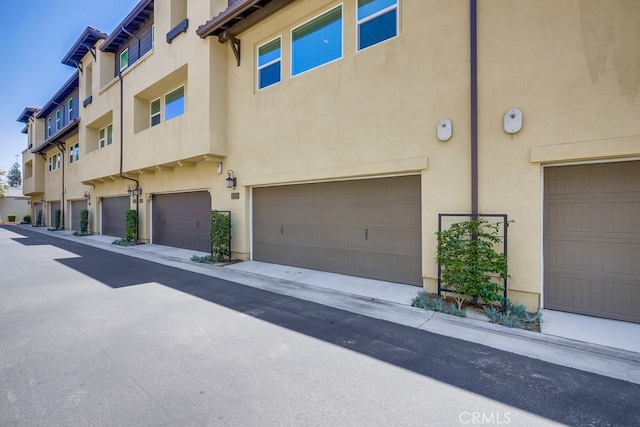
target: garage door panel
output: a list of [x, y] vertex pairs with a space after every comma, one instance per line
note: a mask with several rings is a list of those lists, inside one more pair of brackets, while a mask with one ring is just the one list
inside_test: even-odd
[[78, 201], [71, 201], [71, 229], [79, 232], [81, 227], [80, 223], [81, 221], [81, 211], [87, 208], [87, 200], [82, 200]]
[[190, 192], [154, 195], [152, 209], [153, 243], [170, 246], [207, 252], [211, 250], [209, 233], [211, 221], [211, 197], [207, 191]]
[[128, 196], [121, 196], [119, 197], [111, 197], [101, 199], [102, 220], [102, 234], [121, 238], [125, 238], [126, 234], [126, 212], [130, 207], [130, 201]]
[[640, 322], [640, 226], [640, 161], [554, 167], [545, 168], [544, 237], [545, 270], [544, 293], [545, 307], [621, 320]]
[[253, 258], [258, 260], [391, 281], [421, 285], [421, 193], [419, 176], [402, 177], [322, 183], [253, 189]]

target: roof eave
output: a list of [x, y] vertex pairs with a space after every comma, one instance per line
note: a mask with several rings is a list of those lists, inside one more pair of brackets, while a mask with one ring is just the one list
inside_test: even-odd
[[154, 0], [142, 0], [127, 16], [105, 40], [99, 48], [102, 52], [112, 52], [116, 49], [110, 47], [116, 40], [121, 33], [123, 28], [131, 24], [147, 7]]
[[30, 150], [31, 153], [41, 153], [47, 150], [53, 146], [58, 142], [69, 137], [70, 135], [74, 134], [79, 126], [80, 121], [80, 117], [77, 117], [54, 135], [44, 141], [38, 146]]
[[56, 93], [45, 105], [41, 110], [37, 113], [36, 118], [42, 118], [46, 116], [53, 108], [51, 107], [55, 104], [59, 104], [59, 102], [64, 100], [67, 95], [63, 97], [62, 95], [69, 91], [72, 91], [79, 86], [79, 73], [77, 70], [61, 87]]
[[[61, 62], [66, 65], [76, 67], [78, 61], [74, 61], [74, 56], [78, 55], [82, 57], [89, 51], [89, 47], [87, 45], [93, 46], [98, 40], [108, 38], [107, 34], [103, 33], [95, 28], [88, 26], [62, 60]], [[84, 52], [79, 53], [82, 49]]]

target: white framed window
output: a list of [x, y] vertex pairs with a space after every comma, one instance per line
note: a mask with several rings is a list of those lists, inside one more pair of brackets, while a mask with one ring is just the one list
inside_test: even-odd
[[150, 103], [150, 125], [151, 127], [155, 126], [159, 124], [161, 120], [161, 101], [159, 97], [158, 99], [154, 100]]
[[49, 156], [48, 163], [48, 170], [50, 173], [53, 169], [53, 156], [51, 156], [50, 158]]
[[49, 117], [47, 119], [47, 135], [48, 137], [52, 135], [52, 119], [53, 118]]
[[61, 153], [57, 153], [55, 156], [56, 160], [55, 161], [55, 169], [57, 169], [61, 167]]
[[168, 121], [183, 114], [184, 114], [185, 101], [184, 96], [184, 86], [181, 86], [165, 95], [165, 102], [164, 115], [165, 121]]
[[342, 13], [342, 4], [291, 30], [291, 75], [294, 76], [321, 66], [339, 59], [342, 57], [343, 22]]
[[49, 171], [52, 171], [57, 169], [60, 168], [61, 164], [61, 153], [57, 153], [49, 157]]
[[79, 143], [76, 143], [69, 147], [69, 162], [70, 164], [78, 161], [79, 159]]
[[61, 109], [57, 109], [55, 114], [56, 122], [56, 131], [61, 129], [62, 125]]
[[110, 124], [106, 127], [106, 143], [107, 145], [111, 145], [113, 142], [113, 126], [114, 125]]
[[280, 36], [258, 47], [257, 56], [258, 60], [257, 61], [258, 70], [257, 74], [258, 78], [258, 90], [280, 82], [281, 80], [281, 38]]
[[98, 143], [99, 148], [103, 148], [105, 147], [106, 137], [106, 128], [102, 128], [100, 129], [99, 130], [99, 145]]
[[129, 65], [129, 55], [128, 48], [125, 48], [120, 54], [120, 66], [119, 70], [122, 71], [126, 69]]
[[68, 118], [68, 122], [71, 122], [73, 119], [74, 102], [74, 98], [73, 97], [68, 100], [67, 106]]
[[398, 0], [357, 0], [357, 49], [361, 50], [398, 36]]

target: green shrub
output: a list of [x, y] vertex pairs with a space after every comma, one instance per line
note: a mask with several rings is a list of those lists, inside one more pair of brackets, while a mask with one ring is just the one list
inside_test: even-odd
[[191, 258], [192, 261], [199, 263], [213, 263], [214, 261], [212, 256], [211, 255], [203, 256], [193, 255]]
[[125, 215], [126, 219], [126, 231], [125, 240], [132, 241], [136, 240], [137, 230], [137, 225], [138, 219], [136, 210], [130, 209], [127, 210]]
[[503, 297], [501, 293], [503, 289], [501, 280], [508, 278], [506, 256], [495, 251], [494, 246], [501, 243], [502, 239], [499, 235], [499, 225], [490, 223], [482, 219], [476, 219], [453, 224], [448, 230], [436, 232], [438, 242], [437, 259], [441, 266], [442, 270], [440, 278], [443, 287], [457, 294], [458, 308], [460, 310], [465, 297], [480, 297], [485, 302], [502, 301]]
[[513, 305], [508, 299], [504, 305], [504, 309], [500, 309], [494, 306], [484, 307], [485, 314], [488, 316], [491, 322], [513, 328], [534, 329], [538, 326], [542, 316], [540, 311], [531, 314], [527, 312], [524, 305]]
[[432, 311], [441, 312], [462, 317], [466, 317], [466, 310], [462, 310], [453, 303], [447, 304], [441, 297], [431, 298], [423, 291], [420, 291], [417, 296], [412, 299], [412, 306], [421, 308]]
[[16, 215], [14, 214], [10, 214], [6, 217], [8, 218], [8, 222], [15, 222], [16, 220]]
[[30, 224], [31, 222], [31, 215], [28, 214], [24, 216], [23, 219], [22, 223], [25, 224]]
[[80, 229], [81, 233], [85, 234], [88, 233], [89, 215], [89, 211], [86, 209], [84, 209], [80, 211]]
[[61, 219], [61, 210], [57, 210], [55, 211], [54, 222], [54, 227], [57, 231], [58, 230], [60, 229]]
[[217, 262], [221, 262], [225, 261], [225, 258], [231, 259], [230, 239], [231, 227], [231, 223], [230, 214], [214, 210], [211, 214], [210, 239], [211, 237], [211, 250], [212, 258]]

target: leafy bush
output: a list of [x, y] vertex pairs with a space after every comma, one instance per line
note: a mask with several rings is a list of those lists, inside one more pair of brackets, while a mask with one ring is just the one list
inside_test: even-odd
[[193, 255], [191, 258], [192, 261], [199, 263], [213, 263], [214, 261], [213, 257], [211, 255], [203, 256]]
[[28, 214], [23, 217], [22, 224], [30, 224], [31, 222], [31, 215]]
[[84, 209], [80, 211], [80, 230], [82, 234], [87, 234], [88, 232], [89, 216], [89, 211], [86, 209]]
[[137, 225], [138, 219], [136, 210], [130, 209], [125, 212], [126, 224], [126, 229], [125, 240], [129, 241], [133, 241], [136, 239], [137, 229]]
[[221, 262], [225, 261], [225, 258], [231, 259], [230, 239], [231, 225], [230, 213], [226, 213], [215, 210], [211, 212], [211, 224], [210, 228], [211, 248], [212, 258], [217, 262]]
[[460, 310], [465, 297], [480, 297], [485, 302], [502, 301], [503, 297], [500, 294], [504, 287], [497, 280], [508, 278], [506, 256], [495, 251], [494, 246], [501, 243], [502, 239], [499, 235], [499, 225], [490, 223], [482, 219], [475, 219], [454, 224], [447, 230], [436, 233], [438, 242], [437, 255], [436, 259], [442, 267], [441, 280], [443, 287], [457, 294], [458, 309]]
[[60, 229], [61, 219], [61, 210], [57, 210], [55, 211], [54, 222], [54, 227], [57, 231], [58, 230]]
[[122, 246], [135, 246], [139, 243], [135, 240], [119, 239], [117, 239], [113, 241], [112, 244]]
[[513, 328], [534, 329], [538, 326], [542, 316], [541, 312], [537, 312], [532, 314], [528, 313], [524, 305], [513, 305], [510, 301], [506, 301], [504, 310], [498, 308], [494, 306], [484, 307], [485, 314], [488, 316], [491, 322]]
[[454, 315], [461, 317], [466, 317], [466, 310], [462, 310], [454, 304], [448, 304], [443, 301], [441, 297], [434, 298], [430, 298], [424, 291], [420, 291], [416, 297], [412, 301], [412, 306], [421, 308], [428, 310]]
[[8, 222], [15, 222], [16, 220], [16, 215], [14, 214], [10, 214], [7, 216]]

